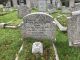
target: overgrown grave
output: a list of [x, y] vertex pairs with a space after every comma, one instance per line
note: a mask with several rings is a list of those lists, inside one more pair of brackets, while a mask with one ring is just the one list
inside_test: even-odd
[[29, 59], [32, 60], [36, 60], [36, 55], [32, 53], [31, 49], [32, 51], [32, 44], [36, 42], [41, 42], [43, 45], [43, 53], [41, 54], [37, 53], [38, 55], [38, 60], [40, 59], [41, 60], [49, 60], [47, 59], [51, 60], [55, 60], [56, 59], [55, 54], [55, 52], [53, 46], [53, 41], [55, 41], [55, 39], [56, 33], [55, 35], [56, 31], [56, 25], [54, 21], [53, 20], [52, 16], [49, 15], [45, 13], [35, 12], [37, 13], [32, 13], [27, 15], [23, 18], [23, 22], [20, 28], [21, 28], [22, 39], [23, 38], [24, 39], [23, 42], [23, 46], [20, 48], [23, 48], [19, 50], [23, 52], [19, 53], [17, 57], [20, 59], [18, 60], [22, 59], [21, 60]]

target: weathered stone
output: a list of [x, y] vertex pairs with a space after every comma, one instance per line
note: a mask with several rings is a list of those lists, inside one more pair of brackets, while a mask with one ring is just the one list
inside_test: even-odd
[[56, 40], [55, 39], [55, 34], [56, 26], [54, 22], [53, 24], [53, 20], [52, 16], [48, 15], [49, 14], [43, 13], [38, 12], [36, 13], [29, 14], [23, 18], [23, 24], [21, 26], [21, 31], [23, 38], [31, 37], [34, 38], [42, 40], [40, 39], [47, 39], [45, 38], [50, 39]]
[[51, 4], [48, 4], [48, 11], [49, 13], [53, 13], [56, 12], [56, 7]]
[[39, 54], [37, 53], [43, 54], [43, 44], [40, 42], [34, 42], [32, 46], [32, 53], [35, 54]]
[[31, 11], [26, 5], [20, 5], [18, 9], [18, 15], [21, 19], [22, 18], [28, 14], [32, 12]]
[[77, 12], [73, 12], [75, 13], [72, 13], [72, 15], [70, 19], [68, 21], [68, 32], [69, 44], [71, 46], [76, 46], [74, 45], [80, 46], [80, 14], [74, 14]]
[[38, 0], [38, 8], [40, 12], [46, 12], [47, 10], [47, 1], [45, 0]]
[[67, 7], [66, 6], [62, 6], [62, 13], [70, 13], [70, 9]]
[[80, 3], [75, 3], [74, 10], [75, 11], [76, 11], [80, 10]]

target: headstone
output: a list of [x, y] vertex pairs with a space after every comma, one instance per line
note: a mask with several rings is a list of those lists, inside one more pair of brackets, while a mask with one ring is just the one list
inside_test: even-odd
[[30, 9], [25, 5], [20, 5], [18, 8], [18, 15], [21, 19], [22, 18], [28, 14], [31, 13], [31, 9]]
[[5, 11], [10, 11], [11, 5], [10, 1], [9, 0], [6, 4], [5, 9]]
[[72, 15], [70, 19], [68, 21], [68, 32], [69, 44], [71, 46], [77, 46], [75, 45], [80, 46], [80, 13], [79, 11], [79, 15]]
[[37, 8], [38, 6], [38, 0], [32, 0], [31, 2], [32, 8]]
[[18, 7], [17, 0], [12, 0], [13, 4], [13, 7], [17, 8]]
[[31, 6], [31, 0], [26, 0], [26, 4], [29, 9], [33, 8]]
[[38, 8], [40, 12], [46, 12], [47, 10], [47, 1], [45, 0], [38, 0]]
[[3, 5], [0, 4], [0, 12], [3, 12]]
[[53, 24], [53, 20], [52, 16], [45, 13], [39, 12], [35, 13], [33, 13], [29, 14], [23, 18], [23, 24], [21, 25], [21, 29], [22, 37], [25, 38], [29, 37], [37, 39], [41, 39], [39, 40], [44, 39], [51, 39], [55, 40], [55, 34], [56, 26], [54, 22]]
[[48, 4], [48, 11], [49, 13], [53, 13], [56, 12], [56, 7], [51, 4]]
[[56, 7], [59, 9], [63, 8], [62, 7], [61, 1], [59, 0], [57, 0], [56, 3]]
[[74, 11], [76, 11], [80, 10], [80, 3], [75, 3], [74, 7]]
[[67, 7], [66, 6], [62, 6], [62, 13], [70, 13], [70, 9]]
[[34, 42], [32, 46], [32, 53], [35, 54], [43, 54], [43, 44], [40, 42]]

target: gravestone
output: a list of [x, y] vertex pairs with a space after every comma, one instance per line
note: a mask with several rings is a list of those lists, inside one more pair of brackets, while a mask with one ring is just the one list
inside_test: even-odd
[[53, 13], [56, 12], [56, 7], [51, 4], [48, 4], [48, 11], [49, 13]]
[[21, 19], [22, 18], [28, 14], [31, 13], [31, 9], [30, 9], [25, 5], [20, 5], [18, 8], [18, 15]]
[[32, 53], [35, 54], [40, 54], [38, 53], [43, 54], [43, 44], [40, 42], [34, 42], [32, 46]]
[[56, 3], [56, 5], [57, 9], [61, 9], [62, 7], [61, 1], [59, 0], [57, 0]]
[[62, 13], [70, 13], [70, 9], [67, 7], [66, 6], [62, 6]]
[[74, 11], [76, 11], [80, 10], [80, 3], [75, 3], [74, 7]]
[[31, 4], [32, 8], [37, 8], [38, 6], [38, 0], [31, 0]]
[[46, 12], [47, 10], [47, 1], [45, 0], [38, 0], [38, 8], [40, 12]]
[[13, 7], [15, 8], [19, 7], [18, 6], [17, 0], [12, 0], [13, 3]]
[[9, 0], [6, 4], [5, 9], [5, 11], [10, 11], [11, 7], [11, 4]]
[[77, 12], [77, 15], [71, 15], [71, 17], [68, 21], [68, 32], [69, 44], [71, 46], [77, 46], [75, 45], [80, 46], [80, 12]]
[[41, 39], [39, 40], [44, 39], [51, 39], [55, 40], [55, 35], [56, 25], [57, 24], [53, 23], [53, 19], [52, 16], [49, 15], [45, 13], [37, 12], [38, 13], [33, 13], [29, 14], [23, 18], [23, 24], [21, 26], [21, 33], [23, 38], [31, 37], [37, 39]]

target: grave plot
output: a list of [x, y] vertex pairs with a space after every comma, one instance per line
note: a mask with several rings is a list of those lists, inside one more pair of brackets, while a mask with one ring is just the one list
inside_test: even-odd
[[21, 39], [20, 31], [16, 29], [12, 30], [14, 29], [0, 29], [0, 60], [14, 60], [16, 56], [15, 56], [21, 45], [22, 44]]
[[[19, 55], [19, 59], [17, 60], [36, 60], [36, 55], [32, 53], [32, 45], [35, 41], [36, 43], [36, 40], [31, 38], [27, 38], [29, 39], [24, 39], [26, 40], [22, 43], [24, 43], [23, 46], [24, 46], [22, 51]], [[41, 41], [43, 44], [43, 54], [41, 55], [40, 53], [38, 56], [38, 60], [55, 60], [55, 54], [52, 44], [53, 43], [48, 40], [45, 39]], [[39, 41], [38, 40], [38, 42], [39, 42]]]

